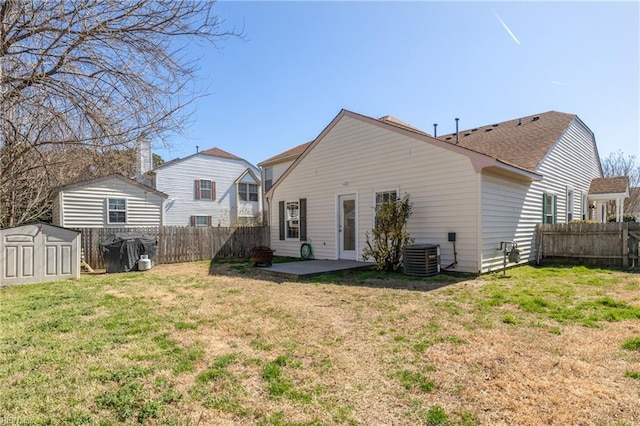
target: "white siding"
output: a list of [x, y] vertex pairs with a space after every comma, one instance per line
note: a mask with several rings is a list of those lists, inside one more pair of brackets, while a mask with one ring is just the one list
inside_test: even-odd
[[542, 198], [544, 192], [555, 194], [557, 198], [557, 223], [566, 222], [566, 202], [568, 185], [574, 189], [574, 218], [581, 219], [583, 213], [582, 202], [582, 195], [587, 193], [592, 179], [601, 176], [593, 135], [580, 120], [575, 119], [537, 167], [536, 171], [543, 175], [543, 179], [530, 184], [520, 183], [484, 173], [482, 179], [482, 273], [502, 268], [503, 254], [498, 249], [501, 241], [510, 241], [515, 240], [522, 251], [521, 256], [522, 262], [535, 261], [534, 244], [535, 225], [542, 222]]
[[[57, 198], [61, 208], [61, 221], [58, 225], [71, 228], [94, 227], [118, 227], [157, 226], [162, 224], [162, 204], [163, 198], [156, 194], [143, 189], [116, 178], [112, 178], [87, 184], [87, 186], [60, 191]], [[107, 202], [107, 198], [126, 198], [126, 224], [107, 224]]]
[[397, 189], [400, 196], [408, 192], [413, 204], [413, 214], [409, 220], [409, 232], [417, 243], [440, 244], [442, 252], [442, 265], [447, 266], [453, 262], [453, 245], [447, 241], [448, 232], [457, 232], [458, 264], [456, 270], [478, 272], [479, 266], [477, 220], [478, 215], [477, 176], [468, 157], [347, 116], [339, 121], [275, 189], [270, 207], [271, 245], [278, 255], [300, 256], [300, 241], [279, 241], [278, 202], [307, 198], [307, 234], [317, 259], [337, 259], [337, 199], [340, 194], [357, 194], [358, 229], [357, 258], [361, 261], [367, 233], [373, 228], [374, 192]]
[[[243, 160], [236, 160], [200, 154], [172, 163], [155, 170], [156, 176], [156, 189], [165, 193], [169, 196], [165, 206], [165, 225], [184, 226], [190, 226], [190, 217], [194, 215], [205, 216], [212, 216], [212, 226], [229, 226], [236, 220], [237, 212], [236, 180], [248, 167], [256, 176], [260, 176], [260, 170]], [[195, 200], [194, 181], [199, 179], [216, 181], [216, 200]], [[261, 197], [262, 190], [259, 188], [259, 197]]]

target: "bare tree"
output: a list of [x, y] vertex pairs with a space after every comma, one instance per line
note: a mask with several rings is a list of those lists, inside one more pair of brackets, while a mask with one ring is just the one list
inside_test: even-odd
[[182, 49], [190, 42], [198, 39], [215, 45], [228, 37], [241, 35], [233, 29], [225, 30], [222, 22], [214, 12], [214, 2], [197, 2], [186, 0], [119, 0], [43, 1], [4, 0], [0, 5], [0, 226], [12, 226], [38, 215], [29, 203], [17, 204], [29, 193], [43, 204], [54, 185], [64, 184], [79, 172], [66, 175], [59, 170], [78, 169], [78, 154], [132, 148], [141, 137], [162, 140], [170, 132], [181, 131], [188, 115], [185, 107], [198, 95], [190, 90], [197, 68]]
[[[635, 155], [628, 155], [619, 150], [602, 160], [602, 166], [604, 177], [624, 176], [628, 176], [630, 188], [636, 188], [640, 187], [640, 164]], [[630, 197], [625, 204], [625, 212], [632, 213], [640, 211], [640, 191], [636, 190], [630, 190]], [[608, 206], [609, 213], [615, 212], [615, 205]]]

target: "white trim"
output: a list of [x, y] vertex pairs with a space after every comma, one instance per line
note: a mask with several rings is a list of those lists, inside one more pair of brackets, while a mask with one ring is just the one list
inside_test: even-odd
[[358, 225], [359, 223], [358, 219], [359, 209], [358, 207], [359, 203], [359, 196], [357, 191], [341, 191], [336, 193], [335, 202], [335, 220], [336, 218], [335, 227], [336, 242], [335, 249], [335, 257], [337, 260], [344, 259], [348, 259], [350, 258], [341, 257], [341, 244], [342, 242], [340, 229], [342, 208], [341, 210], [341, 201], [342, 197], [353, 197], [355, 204], [355, 243], [353, 259], [350, 260], [357, 260], [359, 251], [359, 229]]
[[[121, 197], [106, 197], [106, 223], [109, 225], [126, 225], [128, 222], [128, 205], [127, 198]], [[109, 204], [110, 200], [124, 200], [124, 206], [125, 222], [111, 222], [109, 213], [112, 211]], [[113, 212], [119, 212], [123, 210], [115, 210], [114, 208]]]
[[378, 192], [379, 193], [391, 192], [395, 191], [397, 200], [400, 199], [400, 188], [398, 187], [395, 189], [380, 189], [382, 190], [374, 189], [374, 190], [372, 194], [372, 204], [371, 208], [372, 212], [371, 225], [372, 223], [372, 229], [375, 228], [376, 210], [377, 200], [376, 200]]

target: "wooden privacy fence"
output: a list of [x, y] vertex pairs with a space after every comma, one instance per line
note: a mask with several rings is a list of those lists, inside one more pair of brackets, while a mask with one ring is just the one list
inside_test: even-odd
[[639, 267], [640, 223], [630, 222], [624, 223], [579, 223], [544, 225], [538, 225], [536, 231], [536, 250], [538, 262], [545, 260], [558, 260], [569, 263], [578, 263], [599, 266]]
[[269, 246], [269, 227], [190, 227], [162, 226], [156, 227], [121, 228], [88, 228], [76, 229], [82, 232], [81, 241], [84, 261], [94, 269], [104, 269], [105, 265], [98, 244], [110, 236], [121, 232], [139, 232], [158, 239], [158, 249], [155, 260], [156, 264], [187, 262], [219, 258], [240, 257], [248, 257], [250, 249], [256, 246]]

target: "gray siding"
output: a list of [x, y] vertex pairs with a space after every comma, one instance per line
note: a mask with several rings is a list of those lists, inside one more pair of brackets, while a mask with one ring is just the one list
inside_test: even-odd
[[[164, 166], [156, 170], [156, 189], [165, 193], [169, 196], [165, 206], [165, 212], [164, 225], [189, 226], [191, 216], [212, 216], [212, 226], [231, 226], [237, 218], [237, 203], [236, 180], [247, 168], [251, 169], [256, 176], [260, 176], [260, 170], [243, 160], [235, 160], [201, 154], [189, 157]], [[194, 181], [199, 179], [216, 181], [216, 200], [195, 200]], [[259, 187], [259, 196], [261, 201], [262, 191]], [[261, 206], [260, 200], [257, 209]]]
[[[162, 224], [162, 206], [163, 198], [152, 192], [148, 192], [143, 189], [116, 178], [112, 178], [89, 184], [83, 187], [65, 190], [58, 193], [57, 203], [61, 213], [59, 216], [60, 222], [54, 224], [70, 228], [117, 227], [158, 226]], [[107, 218], [107, 198], [126, 198], [126, 224], [109, 224]]]

